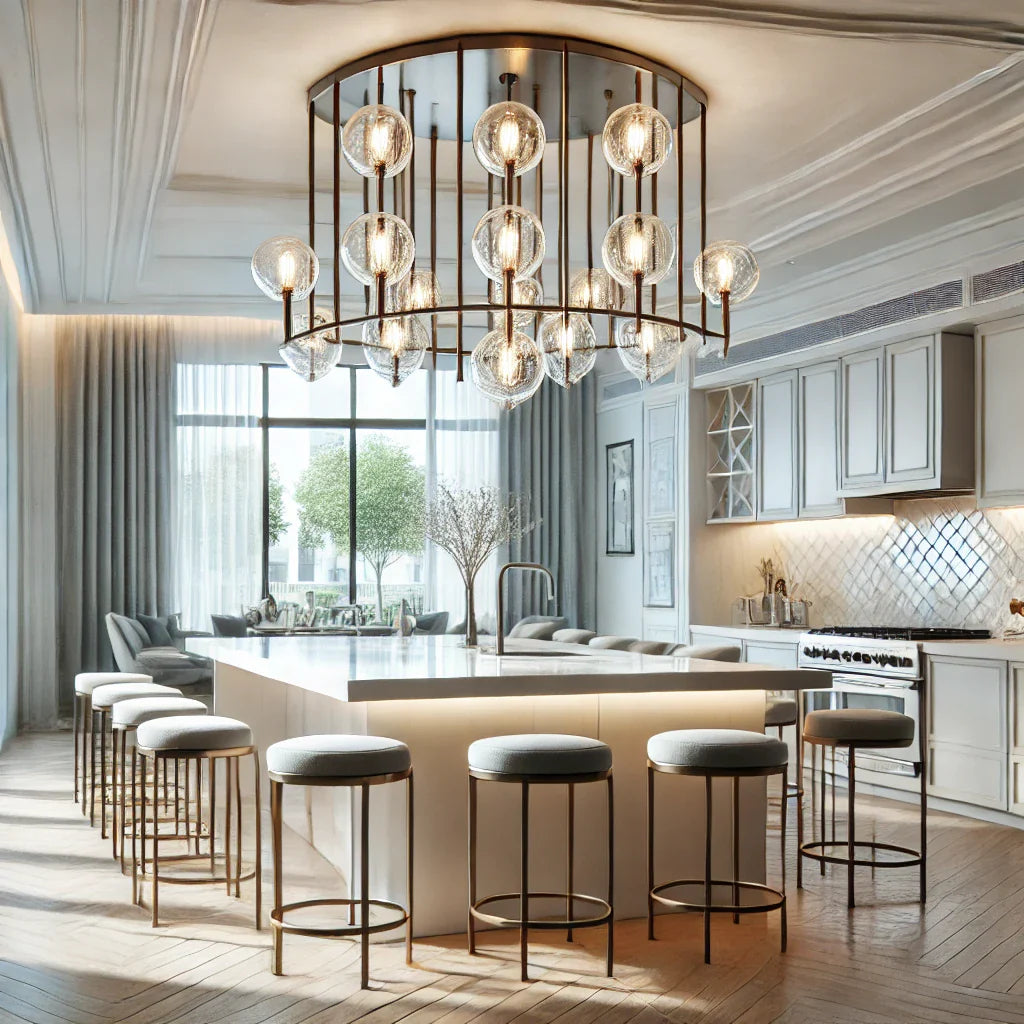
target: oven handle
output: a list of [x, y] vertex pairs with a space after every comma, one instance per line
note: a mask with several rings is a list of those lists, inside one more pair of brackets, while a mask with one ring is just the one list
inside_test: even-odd
[[855, 693], [857, 689], [880, 689], [896, 691], [911, 691], [919, 688], [916, 680], [886, 680], [872, 679], [860, 676], [851, 676], [833, 675], [833, 690], [844, 690]]

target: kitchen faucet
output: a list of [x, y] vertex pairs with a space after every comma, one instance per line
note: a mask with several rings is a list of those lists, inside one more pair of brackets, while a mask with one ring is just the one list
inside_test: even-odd
[[504, 564], [499, 571], [497, 582], [497, 616], [496, 653], [499, 657], [504, 654], [504, 606], [503, 583], [506, 572], [510, 569], [519, 569], [544, 573], [548, 579], [548, 601], [555, 601], [555, 584], [553, 575], [550, 569], [538, 563], [518, 562]]

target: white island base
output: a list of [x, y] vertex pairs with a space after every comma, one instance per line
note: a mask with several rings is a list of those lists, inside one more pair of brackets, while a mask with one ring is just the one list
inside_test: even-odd
[[[467, 914], [467, 747], [477, 738], [511, 733], [558, 732], [599, 737], [613, 749], [615, 802], [615, 917], [638, 917], [646, 914], [646, 741], [655, 732], [681, 728], [730, 728], [763, 731], [766, 688], [829, 687], [829, 674], [644, 656], [501, 659], [510, 669], [494, 668], [497, 659], [461, 653], [477, 661], [476, 692], [514, 690], [523, 674], [535, 673], [521, 689], [576, 689], [585, 686], [582, 661], [604, 689], [634, 689], [638, 692], [464, 696], [440, 696], [458, 689], [459, 680], [420, 680], [420, 692], [439, 692], [437, 697], [371, 699], [345, 660], [317, 656], [306, 669], [282, 647], [296, 642], [275, 638], [268, 647], [244, 649], [252, 640], [197, 647], [215, 658], [215, 711], [248, 722], [261, 751], [282, 738], [329, 732], [382, 735], [400, 739], [411, 748], [415, 781], [415, 935], [424, 936], [465, 931]], [[358, 886], [358, 794], [348, 789], [287, 787], [285, 791], [284, 820]], [[657, 776], [657, 879], [703, 876], [704, 782], [697, 778]], [[481, 781], [479, 789], [478, 895], [518, 889], [520, 787]], [[405, 902], [405, 782], [371, 788], [370, 880], [373, 897]], [[566, 787], [531, 786], [530, 890], [566, 890]], [[606, 895], [606, 785], [597, 783], [576, 786], [576, 892]], [[764, 779], [741, 780], [740, 868], [743, 879], [765, 880], [766, 800]], [[713, 853], [715, 877], [731, 878], [732, 838], [730, 780], [716, 780]], [[348, 685], [331, 684], [329, 676], [349, 669]], [[734, 689], [747, 680], [759, 689]], [[298, 644], [315, 645], [323, 641], [303, 638]], [[725, 688], [693, 691], [697, 685]]]

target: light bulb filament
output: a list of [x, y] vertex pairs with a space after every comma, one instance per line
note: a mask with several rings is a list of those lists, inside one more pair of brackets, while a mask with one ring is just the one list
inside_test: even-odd
[[371, 271], [375, 276], [386, 275], [390, 269], [390, 246], [386, 222], [382, 217], [377, 222], [377, 226], [370, 239], [370, 245], [369, 262]]
[[521, 382], [523, 374], [522, 362], [517, 347], [509, 341], [501, 347], [498, 365], [498, 375], [501, 382], [506, 388], [513, 388]]
[[626, 259], [634, 275], [643, 275], [647, 268], [647, 246], [644, 234], [642, 222], [638, 218], [634, 225], [632, 233], [628, 236], [626, 248]]
[[571, 358], [574, 351], [574, 335], [572, 330], [568, 324], [563, 324], [560, 333], [560, 340], [561, 352], [564, 358]]
[[626, 132], [625, 148], [628, 159], [633, 164], [642, 164], [646, 146], [646, 133], [641, 116], [638, 111], [631, 119]]
[[518, 163], [520, 143], [520, 130], [514, 111], [509, 109], [504, 114], [498, 128], [496, 141], [498, 150], [506, 164], [513, 164]]
[[731, 289], [735, 272], [735, 268], [732, 260], [728, 255], [723, 255], [719, 257], [717, 264], [718, 288], [719, 292], [729, 292]]
[[648, 323], [644, 323], [641, 328], [638, 340], [640, 350], [645, 357], [649, 357], [653, 353], [654, 347], [654, 331], [652, 325]]
[[503, 269], [507, 271], [514, 271], [518, 269], [520, 245], [519, 231], [513, 217], [507, 216], [498, 236], [498, 249]]
[[374, 166], [378, 168], [387, 164], [389, 151], [391, 144], [391, 129], [386, 120], [376, 119], [369, 132], [368, 151]]
[[396, 357], [404, 351], [405, 347], [406, 333], [403, 325], [399, 320], [391, 319], [384, 322], [381, 334], [381, 345], [387, 349]]
[[282, 291], [293, 291], [295, 286], [296, 273], [297, 269], [295, 257], [291, 251], [285, 251], [280, 254], [278, 265], [278, 274], [280, 287]]

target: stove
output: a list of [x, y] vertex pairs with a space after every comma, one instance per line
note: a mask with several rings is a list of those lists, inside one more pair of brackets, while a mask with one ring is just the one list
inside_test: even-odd
[[[805, 697], [807, 710], [829, 708], [871, 708], [896, 711], [912, 717], [916, 723], [914, 744], [910, 747], [865, 751], [857, 756], [858, 772], [883, 773], [891, 777], [916, 777], [922, 769], [923, 760], [920, 742], [924, 677], [921, 643], [935, 640], [972, 640], [989, 638], [990, 631], [925, 627], [848, 627], [838, 626], [813, 629], [801, 635], [798, 656], [799, 667], [827, 669], [832, 672], [833, 688], [828, 691], [811, 691]], [[842, 751], [836, 751], [837, 770], [844, 770], [846, 758]]]

